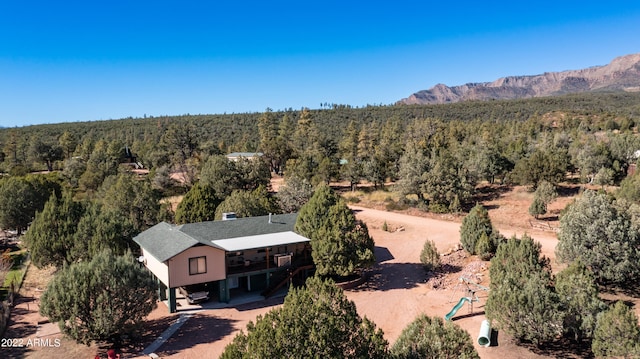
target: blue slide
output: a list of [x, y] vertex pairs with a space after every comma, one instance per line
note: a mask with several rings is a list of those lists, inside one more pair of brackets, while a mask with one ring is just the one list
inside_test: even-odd
[[444, 317], [446, 321], [450, 321], [450, 320], [463, 305], [464, 305], [465, 301], [467, 301], [471, 302], [471, 300], [467, 297], [462, 297], [457, 304], [453, 307], [451, 311], [444, 316]]

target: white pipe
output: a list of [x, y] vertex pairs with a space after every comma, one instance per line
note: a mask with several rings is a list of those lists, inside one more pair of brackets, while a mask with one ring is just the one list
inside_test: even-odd
[[489, 320], [483, 320], [481, 324], [479, 335], [477, 340], [479, 345], [485, 347], [489, 347], [491, 343], [491, 331], [490, 324]]

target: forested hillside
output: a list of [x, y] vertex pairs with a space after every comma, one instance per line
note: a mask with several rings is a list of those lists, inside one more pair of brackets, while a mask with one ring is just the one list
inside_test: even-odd
[[[337, 143], [342, 137], [349, 123], [353, 122], [359, 127], [365, 124], [380, 124], [396, 120], [401, 130], [408, 124], [419, 119], [436, 119], [444, 121], [497, 121], [504, 122], [543, 119], [543, 115], [553, 112], [565, 113], [566, 127], [570, 128], [582, 125], [594, 130], [604, 126], [607, 120], [617, 119], [623, 127], [640, 117], [640, 93], [600, 93], [519, 100], [482, 102], [477, 101], [443, 105], [368, 106], [363, 108], [354, 108], [347, 105], [327, 105], [319, 110], [309, 110], [310, 115], [321, 134]], [[264, 114], [259, 113], [167, 116], [141, 118], [129, 118], [116, 120], [52, 124], [0, 129], [0, 143], [3, 155], [6, 159], [2, 167], [6, 171], [15, 163], [35, 168], [41, 167], [30, 154], [30, 148], [39, 142], [49, 145], [63, 145], [59, 139], [66, 132], [79, 144], [89, 141], [118, 141], [132, 149], [142, 159], [159, 150], [160, 140], [172, 126], [189, 124], [196, 130], [193, 136], [199, 147], [207, 147], [214, 151], [228, 152], [237, 151], [253, 151], [259, 148], [258, 119]], [[278, 118], [286, 118], [295, 126], [302, 112], [298, 110], [290, 109], [271, 113]], [[153, 165], [150, 157], [146, 162]]]
[[[390, 180], [396, 182], [394, 189], [410, 202], [436, 212], [449, 212], [467, 208], [480, 181], [537, 185], [543, 181], [555, 184], [564, 180], [567, 173], [575, 173], [582, 181], [605, 185], [618, 183], [626, 177], [628, 168], [638, 159], [634, 152], [640, 148], [636, 127], [640, 119], [640, 93], [599, 93], [522, 100], [456, 103], [445, 105], [412, 105], [352, 107], [343, 105], [321, 104], [322, 109], [274, 111], [268, 109], [262, 113], [211, 115], [190, 115], [42, 125], [0, 130], [1, 159], [0, 170], [6, 174], [22, 175], [35, 171], [59, 170], [62, 183], [77, 193], [91, 194], [99, 189], [105, 179], [119, 172], [123, 163], [134, 163], [152, 171], [149, 178], [156, 190], [165, 191], [176, 186], [169, 176], [176, 172], [182, 173], [186, 184], [181, 191], [185, 192], [200, 180], [209, 185], [215, 184], [225, 164], [215, 156], [236, 151], [263, 151], [264, 164], [270, 171], [312, 184], [325, 183], [335, 180], [347, 180], [355, 187], [364, 180], [378, 187]], [[235, 171], [255, 179], [236, 186], [221, 182], [218, 194], [236, 189], [255, 190], [264, 180], [267, 169], [238, 164], [238, 168], [226, 169], [226, 176]]]
[[[598, 272], [589, 282], [626, 288], [638, 283], [638, 230], [640, 226], [640, 174], [631, 174], [639, 158], [640, 93], [606, 93], [509, 101], [471, 102], [444, 105], [351, 107], [325, 104], [321, 110], [294, 110], [225, 115], [191, 115], [34, 126], [1, 130], [0, 229], [18, 231], [34, 266], [92, 272], [104, 262], [132, 262], [138, 250], [129, 239], [161, 221], [183, 223], [220, 219], [223, 212], [235, 212], [238, 217], [294, 212], [311, 213], [310, 218], [332, 218], [326, 223], [342, 225], [311, 232], [330, 233], [331, 245], [319, 241], [313, 251], [335, 253], [333, 245], [358, 255], [343, 268], [330, 261], [326, 267], [313, 255], [319, 272], [345, 274], [372, 263], [373, 243], [365, 225], [356, 222], [345, 202], [336, 195], [333, 206], [328, 206], [330, 195], [313, 199], [314, 188], [330, 192], [329, 187], [319, 185], [336, 181], [349, 182], [353, 190], [363, 183], [385, 191], [387, 209], [414, 207], [434, 213], [465, 213], [491, 191], [500, 191], [518, 183], [536, 191], [529, 212], [533, 217], [544, 215], [559, 186], [569, 181], [602, 186], [619, 185], [619, 190], [585, 195], [562, 214], [558, 258], [569, 264], [578, 258]], [[560, 335], [593, 338], [594, 352], [611, 341], [591, 333], [609, 330], [592, 320], [604, 308], [594, 300], [586, 313], [573, 311], [572, 295], [562, 293], [575, 290], [559, 281], [556, 289], [549, 287], [551, 275], [543, 260], [528, 270], [539, 274], [529, 277], [514, 270], [508, 285], [492, 288], [487, 311], [512, 337], [541, 345], [556, 340]], [[505, 238], [493, 230], [486, 210], [478, 206], [466, 217], [461, 239], [464, 249], [485, 259], [508, 257], [538, 258], [539, 247], [504, 246]], [[114, 325], [106, 332], [100, 329], [75, 340], [88, 341], [127, 334], [125, 326]], [[262, 156], [229, 160], [224, 154], [235, 151], [262, 152]], [[43, 308], [54, 308], [60, 300], [53, 291], [43, 296]], [[80, 274], [56, 275], [58, 286], [76, 283]], [[273, 173], [285, 176], [276, 196], [270, 189]], [[510, 298], [513, 288], [523, 289], [532, 295]], [[56, 321], [77, 315], [71, 312], [56, 320], [53, 312], [44, 312]], [[330, 209], [320, 215], [306, 208]], [[175, 208], [169, 205], [172, 198], [182, 198]], [[71, 296], [91, 305], [94, 299]], [[115, 322], [110, 314], [99, 323]], [[638, 335], [632, 333], [630, 343], [637, 343]], [[584, 244], [582, 234], [589, 233], [588, 243]], [[581, 272], [580, 262], [571, 270]], [[95, 292], [81, 287], [82, 294]], [[357, 244], [370, 250], [354, 249]], [[538, 306], [538, 297], [546, 301]]]

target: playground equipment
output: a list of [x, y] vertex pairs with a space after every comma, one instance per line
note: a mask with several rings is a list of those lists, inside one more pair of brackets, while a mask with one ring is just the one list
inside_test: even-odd
[[485, 347], [489, 347], [491, 343], [491, 332], [490, 321], [485, 319], [481, 323], [479, 335], [477, 340], [479, 345]]
[[[488, 291], [490, 288], [480, 285], [466, 277], [460, 277], [460, 283], [464, 283], [466, 287], [466, 296], [461, 298], [460, 299], [457, 304], [453, 307], [451, 311], [444, 316], [446, 321], [450, 321], [451, 319], [464, 304], [465, 302], [469, 302], [469, 312], [473, 314], [473, 302], [478, 302], [479, 300], [476, 294], [475, 294], [477, 290], [481, 290]], [[454, 295], [458, 291], [454, 291]]]
[[450, 320], [464, 304], [465, 302], [469, 302], [470, 306], [473, 300], [474, 302], [474, 298], [466, 297], [462, 297], [457, 304], [453, 307], [451, 311], [444, 316], [444, 317], [446, 321], [450, 321]]

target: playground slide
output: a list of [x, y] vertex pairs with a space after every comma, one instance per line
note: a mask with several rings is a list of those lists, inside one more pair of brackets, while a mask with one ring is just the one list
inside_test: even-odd
[[460, 308], [464, 305], [465, 301], [472, 301], [467, 297], [462, 297], [457, 304], [453, 307], [451, 311], [444, 316], [445, 320], [448, 321], [453, 317]]

